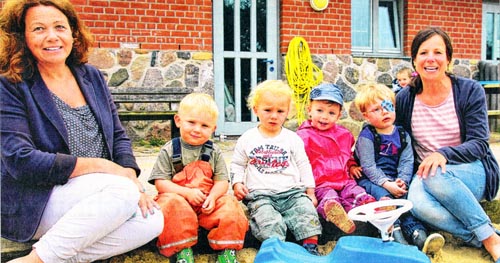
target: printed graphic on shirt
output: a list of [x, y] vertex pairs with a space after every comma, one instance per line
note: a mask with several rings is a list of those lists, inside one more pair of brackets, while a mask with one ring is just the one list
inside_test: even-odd
[[380, 147], [380, 155], [383, 156], [393, 156], [398, 155], [398, 146], [393, 143], [394, 142], [390, 142], [387, 144], [381, 144]]
[[271, 174], [280, 173], [289, 167], [289, 156], [287, 151], [279, 146], [266, 144], [255, 148], [250, 152], [249, 156], [250, 160], [249, 165], [253, 165], [260, 173], [265, 174]]

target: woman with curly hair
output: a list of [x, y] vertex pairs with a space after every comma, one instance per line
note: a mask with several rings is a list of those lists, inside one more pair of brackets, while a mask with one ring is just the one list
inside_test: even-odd
[[92, 40], [69, 0], [6, 0], [0, 14], [0, 82], [1, 178], [1, 237], [20, 242], [37, 240], [30, 254], [11, 262], [90, 262], [111, 257], [135, 249], [156, 237], [163, 230], [163, 218], [152, 198], [146, 194], [144, 188], [137, 177], [140, 171], [133, 154], [130, 141], [121, 125], [113, 102], [102, 74], [95, 68], [86, 64], [89, 49], [92, 45]]

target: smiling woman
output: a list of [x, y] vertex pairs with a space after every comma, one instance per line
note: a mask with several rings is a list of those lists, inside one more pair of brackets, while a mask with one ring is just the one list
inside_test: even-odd
[[489, 146], [489, 134], [485, 94], [481, 85], [476, 81], [455, 76], [447, 72], [448, 66], [452, 62], [453, 49], [451, 40], [447, 33], [440, 28], [432, 27], [419, 31], [411, 44], [411, 56], [413, 65], [418, 75], [408, 88], [401, 90], [396, 97], [396, 122], [404, 127], [412, 137], [412, 144], [415, 155], [415, 169], [417, 178], [412, 181], [409, 188], [408, 198], [414, 205], [412, 212], [418, 218], [437, 229], [446, 231], [475, 247], [484, 247], [496, 261], [500, 259], [500, 238], [487, 215], [478, 202], [484, 199], [492, 201], [497, 194], [500, 180], [498, 164]]
[[36, 239], [30, 254], [11, 262], [91, 262], [123, 253], [143, 245], [157, 236], [163, 228], [163, 218], [160, 213], [153, 213], [158, 206], [145, 192], [141, 183], [137, 178], [140, 172], [131, 148], [131, 143], [120, 123], [114, 104], [102, 74], [95, 68], [86, 64], [88, 52], [92, 44], [91, 37], [81, 23], [71, 3], [66, 0], [7, 0], [0, 14], [0, 69], [1, 177], [1, 236], [20, 243]]

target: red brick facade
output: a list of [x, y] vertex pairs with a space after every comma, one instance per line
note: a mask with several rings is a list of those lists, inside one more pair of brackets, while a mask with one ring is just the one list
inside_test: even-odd
[[96, 47], [107, 48], [119, 48], [121, 43], [140, 43], [140, 48], [154, 50], [212, 51], [212, 0], [138, 0], [134, 1], [112, 0], [70, 0], [75, 4], [77, 11], [95, 36]]
[[448, 32], [453, 42], [454, 54], [454, 58], [473, 59], [481, 59], [482, 15], [482, 0], [408, 0], [404, 11], [405, 19], [404, 53], [409, 56], [411, 41], [416, 33], [421, 29], [427, 26], [439, 26]]
[[[80, 15], [95, 36], [97, 48], [119, 48], [121, 43], [140, 43], [140, 48], [154, 50], [212, 51], [212, 0], [137, 0], [133, 1], [113, 0], [71, 0], [75, 5]], [[317, 13], [310, 6], [308, 0], [281, 0], [280, 37], [280, 53], [286, 53], [289, 41], [295, 36], [303, 36], [309, 44], [311, 54], [328, 54], [347, 55], [351, 54], [351, 37], [350, 28], [351, 0], [332, 0], [326, 10]], [[454, 43], [455, 58], [480, 59], [481, 52], [482, 0], [406, 0], [404, 9], [405, 23], [403, 39], [404, 43], [404, 55], [409, 56], [411, 40], [417, 31], [429, 25], [440, 26], [449, 33]]]

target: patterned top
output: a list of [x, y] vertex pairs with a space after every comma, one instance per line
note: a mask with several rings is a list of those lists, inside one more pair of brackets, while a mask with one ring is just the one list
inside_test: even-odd
[[279, 193], [283, 193], [293, 189], [310, 188], [315, 188], [315, 183], [311, 166], [305, 150], [303, 141], [296, 133], [283, 127], [280, 134], [270, 138], [264, 136], [259, 131], [257, 126], [246, 131], [238, 140], [235, 147], [230, 168], [231, 184], [242, 183], [246, 185], [251, 193], [253, 191], [265, 192], [271, 195]]
[[57, 107], [57, 108], [63, 119], [68, 133], [69, 147], [72, 155], [80, 157], [92, 157], [109, 159], [102, 133], [100, 128], [89, 106], [85, 105], [80, 107], [72, 108], [52, 92], [52, 97]]

